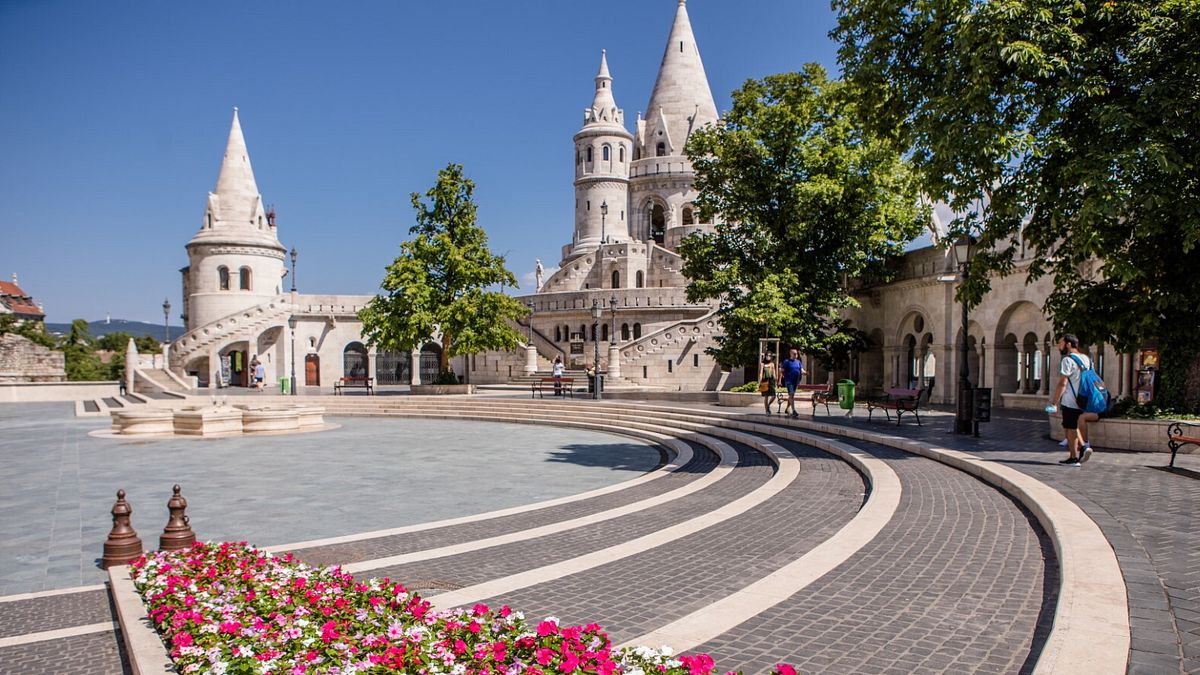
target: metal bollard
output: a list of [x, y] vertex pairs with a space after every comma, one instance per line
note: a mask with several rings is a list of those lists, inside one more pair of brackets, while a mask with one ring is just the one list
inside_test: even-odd
[[103, 547], [104, 553], [101, 565], [104, 570], [112, 566], [125, 564], [138, 557], [143, 553], [143, 545], [135, 530], [131, 526], [130, 519], [132, 508], [125, 499], [125, 492], [122, 488], [117, 491], [117, 500], [111, 510], [113, 522], [113, 527]]
[[171, 551], [189, 548], [194, 544], [196, 537], [190, 526], [190, 520], [185, 513], [187, 502], [181, 495], [181, 488], [177, 483], [173, 488], [173, 495], [168, 502], [168, 508], [170, 513], [169, 520], [159, 540], [159, 550], [164, 551]]

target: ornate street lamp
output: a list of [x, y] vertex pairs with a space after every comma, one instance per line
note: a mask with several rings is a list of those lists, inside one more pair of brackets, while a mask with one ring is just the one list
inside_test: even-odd
[[164, 299], [162, 307], [164, 318], [164, 344], [169, 342], [169, 314], [171, 307], [168, 299]]
[[[296, 378], [295, 355], [295, 330], [297, 321], [294, 315], [289, 316], [288, 323], [291, 333], [291, 370], [290, 395], [296, 396]], [[294, 249], [293, 251], [293, 261], [294, 259]]]
[[[594, 345], [593, 398], [596, 400], [601, 400], [600, 351], [599, 353], [599, 340], [593, 339]], [[599, 321], [601, 320], [603, 311], [598, 299], [594, 299], [591, 310], [591, 315], [593, 319], [592, 330], [592, 335], [596, 336]]]
[[[969, 380], [968, 352], [969, 348], [968, 336], [969, 326], [969, 306], [965, 294], [962, 301], [962, 339], [960, 347], [960, 363], [955, 428], [956, 433], [963, 434], [972, 433], [973, 424], [971, 384]], [[960, 273], [960, 292], [965, 284], [969, 265], [973, 250], [973, 242], [970, 236], [964, 235], [953, 246]]]
[[295, 293], [297, 289], [296, 282], [296, 272], [297, 252], [294, 246], [290, 252], [290, 257], [292, 270], [291, 288], [291, 292]]
[[610, 345], [615, 345], [616, 341], [615, 323], [618, 301], [617, 297], [614, 295], [609, 299], [610, 311]]
[[608, 207], [606, 199], [601, 205], [602, 225], [602, 229], [601, 244], [606, 243], [607, 238], [606, 235], [606, 218], [608, 211]]

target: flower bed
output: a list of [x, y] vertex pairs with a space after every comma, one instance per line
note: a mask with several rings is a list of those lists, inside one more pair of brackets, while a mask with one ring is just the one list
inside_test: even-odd
[[[149, 615], [180, 673], [303, 675], [325, 672], [334, 675], [395, 672], [418, 673], [541, 675], [579, 673], [641, 675], [648, 672], [666, 675], [708, 675], [716, 666], [707, 654], [673, 657], [669, 648], [613, 650], [607, 634], [598, 625], [562, 626], [553, 616], [532, 626], [507, 606], [494, 610], [480, 603], [469, 609], [433, 611], [427, 601], [387, 578], [358, 582], [338, 568], [313, 568], [295, 561], [290, 554], [280, 558], [242, 543], [197, 544], [189, 550], [145, 555], [131, 563], [134, 584], [147, 606]], [[792, 667], [781, 664], [773, 671], [778, 675], [795, 675]]]

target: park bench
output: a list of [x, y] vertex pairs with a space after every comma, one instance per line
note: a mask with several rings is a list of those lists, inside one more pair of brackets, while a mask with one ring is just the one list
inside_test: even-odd
[[[813, 407], [813, 413], [814, 417], [816, 413], [816, 406], [819, 404], [825, 406], [828, 415], [829, 411], [828, 405], [832, 397], [832, 386], [827, 383], [823, 384], [798, 384], [796, 388], [798, 399], [803, 394], [811, 394], [811, 400]], [[777, 400], [777, 412], [782, 411], [782, 407], [786, 402], [786, 390], [782, 390]]]
[[344, 389], [351, 388], [362, 388], [366, 389], [367, 393], [373, 395], [373, 378], [352, 376], [350, 377], [341, 377], [334, 385], [334, 395], [342, 393]]
[[[1167, 432], [1168, 436], [1168, 446], [1171, 451], [1171, 458], [1169, 466], [1173, 468], [1177, 453], [1180, 448], [1186, 445], [1195, 445], [1200, 447], [1200, 424], [1191, 424], [1184, 422], [1174, 422], [1168, 426]], [[1184, 435], [1184, 425], [1190, 428], [1195, 428], [1197, 432], [1193, 435]]]
[[531, 383], [531, 397], [544, 398], [544, 392], [546, 388], [552, 389], [556, 395], [561, 394], [569, 395], [573, 398], [574, 390], [573, 386], [574, 378], [568, 377], [544, 377]]
[[886, 389], [886, 396], [882, 398], [870, 398], [867, 402], [869, 421], [873, 410], [880, 409], [884, 411], [890, 422], [890, 412], [894, 410], [897, 414], [897, 425], [899, 426], [903, 413], [909, 413], [913, 415], [920, 427], [919, 410], [924, 392], [924, 388], [917, 389], [899, 388]]

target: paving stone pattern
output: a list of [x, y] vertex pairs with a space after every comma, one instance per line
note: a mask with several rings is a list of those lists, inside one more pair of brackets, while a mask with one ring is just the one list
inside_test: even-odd
[[59, 629], [113, 620], [114, 616], [110, 610], [108, 590], [99, 589], [86, 592], [57, 595], [10, 602], [0, 603], [0, 638]]
[[955, 673], [970, 672], [1013, 673], [1029, 670], [1049, 629], [1057, 583], [1052, 547], [1033, 520], [1008, 497], [967, 475], [933, 461], [878, 446], [854, 442], [859, 447], [889, 462], [901, 480], [903, 491], [898, 511], [877, 537], [851, 559], [794, 596], [696, 650], [711, 652], [718, 663], [762, 673], [781, 660], [796, 664], [804, 673]]
[[551, 564], [623, 543], [715, 509], [735, 500], [762, 485], [772, 476], [774, 467], [755, 451], [735, 447], [739, 456], [738, 466], [730, 474], [702, 490], [659, 506], [617, 518], [528, 541], [524, 541], [448, 557], [367, 571], [370, 576], [385, 576], [397, 580], [433, 578], [448, 581], [455, 586], [465, 586]]
[[[552, 614], [571, 624], [594, 622], [602, 624], [616, 643], [636, 637], [727, 595], [797, 559], [846, 524], [861, 508], [865, 484], [861, 476], [843, 461], [813, 448], [772, 439], [798, 456], [803, 464], [798, 478], [770, 500], [742, 514], [671, 543], [596, 568], [514, 592], [488, 602], [492, 605], [502, 601], [536, 619]], [[739, 667], [738, 661], [720, 661], [717, 666]]]
[[108, 631], [49, 641], [0, 648], [0, 675], [122, 675], [131, 671], [119, 631]]
[[[1200, 674], [1200, 482], [1195, 471], [1167, 472], [1168, 453], [1139, 453], [1099, 450], [1080, 468], [1063, 467], [1056, 462], [1068, 454], [1047, 438], [1048, 426], [1045, 416], [1011, 411], [994, 411], [992, 423], [982, 426], [980, 439], [949, 434], [952, 416], [931, 414], [924, 427], [885, 425], [818, 416], [815, 421], [851, 424], [961, 450], [1008, 465], [1049, 484], [1082, 508], [1098, 525], [1115, 550], [1128, 591], [1132, 641], [1128, 672], [1146, 675], [1168, 673]], [[1196, 456], [1180, 456], [1178, 464], [1200, 469]]]

